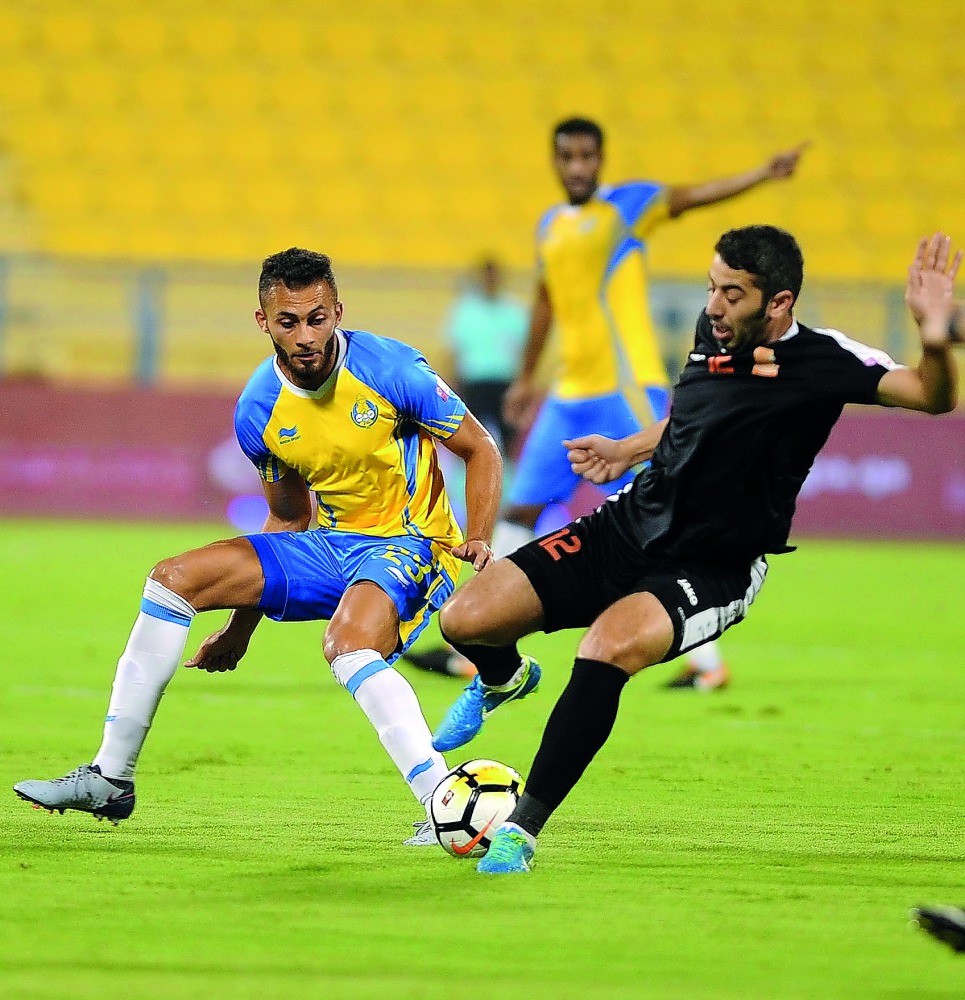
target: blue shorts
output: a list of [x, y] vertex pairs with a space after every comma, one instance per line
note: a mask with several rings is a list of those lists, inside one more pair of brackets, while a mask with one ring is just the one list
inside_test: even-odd
[[448, 551], [432, 540], [407, 536], [387, 538], [336, 531], [312, 530], [304, 532], [259, 533], [245, 536], [255, 548], [264, 572], [265, 586], [258, 608], [268, 617], [277, 621], [330, 620], [343, 594], [352, 584], [362, 581], [373, 581], [388, 595], [398, 610], [400, 621], [400, 646], [390, 658], [390, 663], [414, 641], [424, 628], [433, 612], [438, 610], [455, 588], [454, 578], [441, 563], [440, 555]]
[[[642, 430], [641, 422], [621, 392], [608, 395], [586, 399], [562, 400], [551, 396], [545, 401], [527, 438], [518, 462], [514, 479], [508, 499], [511, 504], [544, 506], [551, 503], [564, 503], [570, 499], [582, 479], [571, 470], [562, 441], [594, 433], [617, 439]], [[669, 391], [664, 387], [649, 386], [645, 390], [652, 414], [652, 423], [662, 420], [669, 411]], [[622, 478], [607, 486], [608, 491], [615, 492], [634, 478], [634, 471], [628, 471]]]

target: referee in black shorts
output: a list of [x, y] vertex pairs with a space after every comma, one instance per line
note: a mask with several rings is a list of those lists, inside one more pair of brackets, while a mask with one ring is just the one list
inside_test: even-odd
[[480, 671], [434, 733], [434, 743], [451, 749], [472, 739], [492, 709], [535, 688], [533, 658], [520, 656], [515, 642], [531, 632], [586, 627], [569, 681], [550, 716], [518, 807], [497, 833], [477, 870], [493, 874], [528, 872], [541, 829], [611, 734], [624, 684], [636, 673], [713, 639], [744, 618], [765, 580], [768, 555], [785, 553], [796, 499], [814, 460], [846, 403], [879, 404], [938, 414], [955, 408], [958, 376], [950, 347], [953, 283], [962, 255], [950, 256], [950, 239], [941, 233], [921, 242], [909, 273], [905, 300], [918, 326], [922, 350], [918, 366], [909, 368], [837, 331], [804, 327], [792, 314], [803, 280], [803, 258], [795, 238], [781, 229], [760, 225], [727, 231], [718, 241], [708, 275], [708, 302], [697, 323], [694, 345], [675, 391], [669, 420], [617, 442], [594, 435], [566, 443], [573, 468], [595, 482], [610, 481], [644, 460], [651, 462], [631, 485], [596, 511], [492, 564], [453, 595], [441, 611], [442, 634]]

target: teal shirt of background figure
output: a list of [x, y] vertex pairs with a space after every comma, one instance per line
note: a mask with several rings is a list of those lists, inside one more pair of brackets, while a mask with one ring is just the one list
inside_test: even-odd
[[514, 299], [505, 295], [489, 298], [474, 290], [463, 294], [452, 307], [446, 330], [447, 337], [455, 353], [456, 368], [459, 379], [463, 381], [511, 381], [517, 372], [528, 326], [528, 315], [526, 309]]

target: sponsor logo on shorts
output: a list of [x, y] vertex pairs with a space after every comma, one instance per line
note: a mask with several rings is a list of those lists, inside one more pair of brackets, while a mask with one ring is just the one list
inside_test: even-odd
[[375, 422], [378, 416], [378, 410], [375, 404], [360, 394], [356, 399], [351, 412], [351, 418], [356, 425], [363, 429], [371, 427]]
[[677, 582], [686, 595], [691, 606], [697, 607], [698, 603], [698, 598], [692, 586], [688, 580], [684, 579], [678, 579]]

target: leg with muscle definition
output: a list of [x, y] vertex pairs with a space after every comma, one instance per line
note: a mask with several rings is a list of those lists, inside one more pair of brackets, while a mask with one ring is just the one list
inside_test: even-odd
[[651, 593], [634, 593], [618, 601], [599, 616], [581, 641], [569, 682], [557, 702], [548, 720], [522, 796], [507, 822], [500, 828], [488, 852], [478, 865], [478, 871], [489, 875], [528, 872], [540, 830], [578, 781], [610, 735], [617, 716], [621, 692], [630, 677], [665, 657], [674, 639], [673, 625], [667, 612]]
[[324, 652], [336, 678], [352, 695], [375, 729], [381, 742], [416, 798], [424, 805], [448, 769], [442, 755], [432, 748], [430, 734], [415, 693], [404, 677], [386, 662], [399, 644], [399, 614], [390, 597], [373, 581], [361, 581], [346, 590], [326, 630]]
[[137, 761], [165, 690], [181, 662], [191, 621], [197, 612], [218, 609], [238, 609], [223, 629], [208, 638], [188, 665], [212, 671], [232, 670], [244, 653], [260, 615], [256, 610], [264, 585], [261, 564], [251, 544], [244, 537], [214, 543], [157, 563], [146, 581], [138, 615], [125, 648], [117, 664], [101, 745], [91, 764], [81, 766], [62, 778], [51, 781], [23, 781], [13, 787], [21, 797], [50, 810], [78, 809], [115, 822], [129, 817], [134, 807], [134, 778]]

